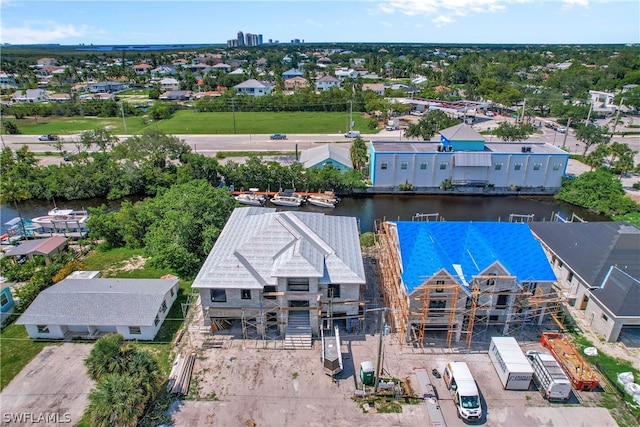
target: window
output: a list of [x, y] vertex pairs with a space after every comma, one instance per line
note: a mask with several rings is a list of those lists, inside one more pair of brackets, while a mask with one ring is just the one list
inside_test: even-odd
[[446, 170], [447, 166], [447, 162], [441, 162], [439, 167], [441, 171], [442, 170]]
[[157, 314], [154, 320], [154, 325], [157, 326], [160, 320], [158, 315]]
[[129, 326], [129, 334], [132, 335], [139, 335], [141, 334], [141, 330], [140, 326]]
[[170, 296], [173, 297], [175, 293], [173, 288], [171, 288], [170, 291]]
[[[276, 286], [264, 286], [264, 289], [263, 294], [273, 294], [277, 292]], [[276, 299], [276, 296], [274, 295], [264, 295], [264, 298], [267, 299]]]
[[427, 168], [428, 163], [426, 162], [422, 162], [420, 165], [420, 169], [422, 170], [426, 170]]
[[388, 163], [386, 162], [382, 162], [381, 165], [381, 169], [385, 170], [386, 169], [388, 168]]
[[48, 325], [37, 325], [37, 332], [39, 333], [43, 333], [47, 334], [50, 333]]
[[523, 288], [530, 292], [534, 292], [536, 290], [537, 286], [537, 282], [523, 282]]
[[542, 163], [534, 163], [533, 170], [540, 170], [542, 165]]
[[167, 304], [166, 301], [162, 300], [164, 301], [162, 302], [160, 310], [163, 312], [166, 312], [167, 308]]
[[523, 164], [521, 163], [515, 163], [514, 168], [514, 170], [518, 171], [521, 170]]
[[503, 294], [502, 295], [498, 295], [497, 303], [496, 304], [496, 308], [505, 308], [507, 304], [508, 296]]
[[5, 293], [1, 293], [3, 294], [0, 294], [0, 306], [4, 307], [4, 306], [8, 304], [9, 300], [6, 294]]
[[442, 285], [446, 282], [443, 280], [436, 280], [436, 284], [438, 285]]
[[210, 291], [211, 297], [211, 301], [214, 302], [226, 302], [227, 300], [226, 295], [226, 291], [223, 289], [211, 289]]
[[574, 274], [572, 271], [569, 271], [567, 277], [567, 281], [570, 282], [573, 280]]
[[406, 170], [408, 166], [408, 163], [406, 162], [401, 162], [401, 167], [399, 167], [403, 170]]
[[437, 293], [442, 293], [444, 292], [444, 288], [436, 288], [435, 291]]
[[248, 300], [246, 299], [250, 300], [251, 298], [251, 290], [247, 289], [242, 289], [241, 292], [241, 299]]
[[336, 298], [340, 298], [340, 285], [338, 284], [329, 284], [328, 287], [327, 293], [327, 297], [332, 298], [330, 297]]
[[287, 281], [287, 290], [293, 292], [309, 292], [309, 282], [308, 278], [288, 278]]
[[560, 170], [560, 169], [562, 166], [562, 164], [560, 163], [554, 163], [553, 166], [553, 170], [555, 171]]
[[605, 322], [608, 321], [608, 317], [603, 313], [601, 316], [601, 319], [605, 321]]
[[446, 300], [433, 300], [429, 301], [430, 316], [443, 316], [444, 314], [444, 310], [446, 307]]
[[496, 322], [498, 321], [499, 317], [498, 315], [490, 315], [489, 317], [489, 321]]
[[495, 170], [501, 170], [503, 165], [503, 163], [496, 163], [495, 166]]
[[468, 297], [467, 297], [466, 301], [465, 306], [466, 309], [470, 309], [472, 305], [472, 298]]

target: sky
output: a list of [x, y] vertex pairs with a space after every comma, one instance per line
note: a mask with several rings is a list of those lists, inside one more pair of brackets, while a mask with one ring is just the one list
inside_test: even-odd
[[60, 0], [38, 1], [0, 0], [0, 43], [16, 44], [107, 45], [188, 44], [226, 44], [226, 40], [236, 38], [238, 31], [262, 35], [265, 43], [271, 40], [286, 44], [297, 38], [308, 43], [342, 42], [365, 43], [467, 43], [490, 44], [617, 44], [640, 43], [640, 0], [325, 0], [321, 1], [305, 0], [236, 0], [232, 1], [210, 0], [188, 1], [160, 0], [72, 1]]

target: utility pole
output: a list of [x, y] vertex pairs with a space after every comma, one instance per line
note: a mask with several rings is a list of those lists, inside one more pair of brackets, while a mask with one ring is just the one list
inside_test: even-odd
[[620, 112], [624, 98], [622, 97], [621, 97], [619, 106], [617, 110], [615, 119], [613, 127], [611, 134], [611, 137], [613, 137], [615, 133], [616, 128], [618, 123]]
[[381, 307], [380, 311], [379, 324], [380, 331], [379, 332], [379, 342], [377, 360], [376, 374], [375, 381], [375, 385], [374, 392], [377, 393], [379, 389], [380, 374], [382, 354], [383, 341], [384, 329], [384, 317], [385, 309]]
[[126, 135], [128, 135], [127, 126], [125, 118], [125, 114], [123, 105], [123, 101], [121, 101], [121, 112], [123, 121], [124, 131]]
[[567, 124], [566, 131], [564, 136], [562, 148], [564, 149], [566, 145], [566, 140], [569, 133], [570, 126], [571, 122], [571, 118], [569, 118]]
[[353, 130], [352, 110], [352, 108], [353, 100], [349, 100], [350, 106], [350, 108], [349, 113], [350, 111], [349, 118], [349, 131]]
[[232, 109], [233, 125], [234, 134], [236, 134], [236, 128], [235, 113], [235, 109], [234, 98], [231, 98]]
[[590, 116], [592, 111], [593, 106], [593, 102], [590, 102], [589, 110], [588, 113], [586, 121], [587, 126], [588, 125], [590, 120]]

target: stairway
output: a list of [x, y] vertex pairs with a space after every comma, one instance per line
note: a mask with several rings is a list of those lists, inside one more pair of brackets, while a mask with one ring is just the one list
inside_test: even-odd
[[308, 311], [289, 311], [288, 322], [285, 333], [284, 349], [292, 350], [306, 350], [312, 348], [312, 335]]

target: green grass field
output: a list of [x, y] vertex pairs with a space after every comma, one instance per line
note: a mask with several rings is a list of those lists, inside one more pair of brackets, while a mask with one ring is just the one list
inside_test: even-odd
[[[170, 119], [152, 121], [146, 117], [126, 117], [127, 134], [138, 134], [147, 129], [158, 128], [169, 134], [269, 134], [274, 133], [311, 134], [343, 133], [347, 130], [348, 118], [346, 113], [289, 112], [277, 113], [262, 112], [254, 113], [237, 112], [211, 113], [200, 113], [189, 110], [182, 110], [174, 113]], [[71, 134], [102, 127], [120, 135], [125, 134], [124, 124], [122, 118], [78, 117], [29, 117], [13, 120], [22, 134], [29, 135], [37, 135], [51, 133], [62, 135]], [[366, 119], [363, 114], [353, 114], [354, 129], [369, 133]]]

